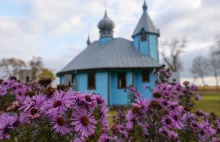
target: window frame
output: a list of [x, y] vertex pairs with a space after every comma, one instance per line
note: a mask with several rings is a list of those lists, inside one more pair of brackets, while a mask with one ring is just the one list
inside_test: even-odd
[[[96, 73], [94, 72], [88, 72], [87, 75], [87, 89], [90, 90], [96, 90]], [[91, 80], [90, 75], [94, 75], [94, 80], [93, 82], [94, 84], [93, 83], [94, 87], [90, 87], [90, 78]]]
[[[118, 72], [117, 77], [117, 83], [118, 89], [126, 89], [127, 85], [127, 78], [126, 74], [127, 76], [126, 72]], [[124, 87], [123, 85], [119, 86], [120, 83], [119, 82], [121, 77], [119, 76], [121, 76], [124, 78], [125, 82]], [[122, 75], [122, 74], [123, 74], [124, 75]]]
[[[142, 82], [150, 82], [150, 78], [151, 72], [150, 70], [143, 70], [142, 73]], [[144, 78], [147, 74], [148, 75], [148, 79]]]

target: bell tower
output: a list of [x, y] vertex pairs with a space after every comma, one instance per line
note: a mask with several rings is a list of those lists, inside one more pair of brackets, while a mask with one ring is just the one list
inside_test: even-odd
[[133, 41], [133, 43], [135, 47], [139, 52], [149, 56], [153, 58], [156, 62], [159, 62], [158, 47], [158, 39], [160, 35], [159, 30], [157, 30], [149, 16], [147, 11], [148, 7], [145, 1], [144, 2], [142, 9], [143, 7], [143, 13], [132, 35]]

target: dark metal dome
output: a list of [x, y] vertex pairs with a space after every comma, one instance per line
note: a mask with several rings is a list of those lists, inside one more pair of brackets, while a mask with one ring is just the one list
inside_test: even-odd
[[110, 19], [109, 18], [107, 14], [107, 11], [105, 11], [105, 15], [103, 19], [98, 23], [98, 29], [99, 27], [100, 31], [105, 30], [113, 30], [115, 26], [114, 22]]

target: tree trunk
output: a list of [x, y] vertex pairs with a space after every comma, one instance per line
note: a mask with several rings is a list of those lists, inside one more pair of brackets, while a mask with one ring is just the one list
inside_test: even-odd
[[218, 80], [218, 76], [215, 76], [216, 84], [216, 91], [218, 91], [218, 84], [219, 84]]
[[204, 90], [206, 90], [205, 85], [204, 77], [201, 77], [202, 82], [203, 84]]

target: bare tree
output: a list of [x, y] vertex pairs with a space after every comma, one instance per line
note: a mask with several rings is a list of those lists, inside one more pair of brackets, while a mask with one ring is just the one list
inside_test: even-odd
[[17, 76], [21, 69], [25, 67], [26, 67], [26, 65], [24, 61], [19, 59], [11, 58], [7, 59], [3, 58], [0, 62], [0, 68], [2, 68], [2, 69], [5, 74], [4, 78], [5, 77]]
[[215, 78], [216, 84], [216, 88], [218, 91], [218, 87], [220, 79], [220, 36], [216, 36], [215, 39], [215, 43], [214, 45], [210, 47], [210, 57], [209, 61], [210, 67], [212, 74]]
[[175, 72], [181, 70], [182, 68], [183, 70], [182, 65], [180, 58], [180, 54], [184, 52], [184, 48], [186, 47], [187, 42], [185, 38], [180, 39], [174, 38], [170, 41], [162, 41], [161, 44], [161, 51], [160, 53], [164, 61], [169, 67], [171, 70]]
[[216, 50], [216, 54], [220, 56], [220, 36], [216, 36], [216, 47], [215, 45]]
[[31, 61], [30, 60], [29, 65], [32, 71], [32, 79], [35, 80], [37, 79], [37, 74], [41, 71], [43, 70], [43, 61], [42, 57], [33, 57]]
[[218, 90], [219, 81], [220, 77], [220, 60], [216, 54], [212, 52], [211, 52], [209, 61], [209, 65], [210, 69], [209, 67], [211, 75], [213, 75], [215, 77], [216, 85], [216, 90]]
[[201, 56], [196, 57], [193, 61], [193, 62], [192, 66], [191, 71], [193, 74], [195, 78], [200, 78], [204, 86], [205, 86], [205, 82], [204, 77], [206, 77], [208, 74], [208, 70], [207, 72], [208, 67], [208, 63], [207, 59]]

